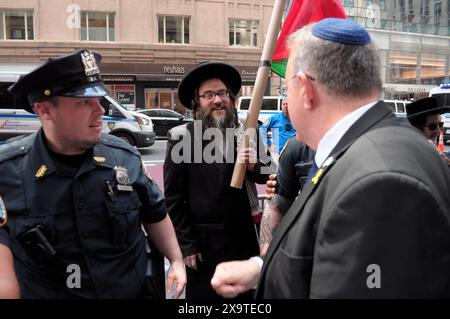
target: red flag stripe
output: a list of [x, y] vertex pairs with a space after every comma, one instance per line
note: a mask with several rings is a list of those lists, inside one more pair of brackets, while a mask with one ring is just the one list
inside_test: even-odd
[[292, 33], [302, 27], [329, 17], [342, 18], [346, 18], [345, 12], [342, 6], [338, 0], [294, 0], [294, 2], [283, 25], [278, 41], [277, 46], [273, 58], [274, 61], [288, 58], [289, 52], [286, 43], [287, 37]]

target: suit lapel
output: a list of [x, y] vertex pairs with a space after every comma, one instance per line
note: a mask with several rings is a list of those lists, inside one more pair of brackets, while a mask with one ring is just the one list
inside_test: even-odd
[[[354, 123], [344, 135], [328, 157], [333, 159], [325, 165], [328, 160], [321, 166], [322, 172], [319, 179], [317, 179], [315, 184], [311, 182], [304, 186], [303, 190], [297, 198], [281, 221], [274, 235], [265, 258], [263, 267], [260, 278], [260, 283], [263, 281], [268, 266], [278, 247], [289, 230], [302, 211], [304, 206], [317, 188], [322, 180], [324, 175], [330, 170], [338, 158], [343, 155], [355, 140], [384, 118], [388, 116], [394, 116], [390, 109], [386, 106], [384, 102], [380, 101], [367, 111], [358, 121]], [[256, 293], [258, 295], [261, 289], [261, 285], [259, 284]]]

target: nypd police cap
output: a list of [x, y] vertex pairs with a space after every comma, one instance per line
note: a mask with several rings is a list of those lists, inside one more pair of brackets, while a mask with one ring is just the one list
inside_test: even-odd
[[45, 63], [29, 73], [20, 77], [18, 81], [9, 88], [9, 91], [15, 95], [21, 106], [29, 112], [33, 112], [33, 104], [39, 101], [43, 101], [55, 96], [80, 97], [98, 97], [106, 95], [107, 91], [103, 84], [99, 69], [101, 57], [101, 55], [86, 49], [82, 49], [68, 55], [54, 58], [49, 58]]

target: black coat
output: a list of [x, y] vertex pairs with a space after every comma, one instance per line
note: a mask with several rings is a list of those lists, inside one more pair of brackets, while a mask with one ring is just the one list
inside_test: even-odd
[[[211, 289], [210, 281], [217, 264], [229, 260], [242, 260], [258, 254], [259, 250], [255, 227], [252, 221], [248, 197], [245, 185], [240, 189], [229, 187], [234, 167], [234, 162], [228, 163], [189, 163], [188, 159], [180, 163], [175, 163], [171, 153], [175, 146], [181, 140], [187, 141], [187, 136], [193, 136], [193, 123], [174, 128], [169, 133], [168, 145], [164, 167], [165, 194], [168, 210], [176, 231], [178, 239], [184, 258], [199, 252], [203, 257], [203, 262], [198, 263], [198, 270], [187, 269], [188, 279], [186, 294], [186, 298], [215, 298], [219, 296]], [[253, 174], [247, 173], [246, 177], [263, 183], [266, 179], [266, 175]], [[202, 151], [209, 142], [197, 139]], [[194, 137], [191, 142], [192, 151], [195, 147]], [[194, 154], [188, 158], [193, 161]], [[256, 172], [261, 164], [257, 164]]]
[[257, 292], [257, 297], [272, 298], [448, 298], [450, 294], [450, 174], [445, 164], [431, 144], [404, 120], [395, 118], [384, 103], [380, 102], [367, 111], [345, 134], [331, 153], [333, 160], [327, 160], [322, 175], [306, 185], [279, 225], [267, 253]]

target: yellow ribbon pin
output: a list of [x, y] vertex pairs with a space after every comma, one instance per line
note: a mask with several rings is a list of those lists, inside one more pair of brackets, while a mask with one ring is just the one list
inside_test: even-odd
[[39, 169], [36, 173], [35, 176], [36, 178], [40, 178], [44, 176], [47, 170], [47, 167], [45, 165], [41, 165]]
[[323, 169], [321, 169], [323, 168], [319, 169], [315, 175], [311, 180], [314, 185], [317, 184], [320, 178], [323, 173]]
[[105, 157], [93, 157], [94, 161], [96, 161], [98, 163], [103, 163], [107, 160], [106, 159]]

